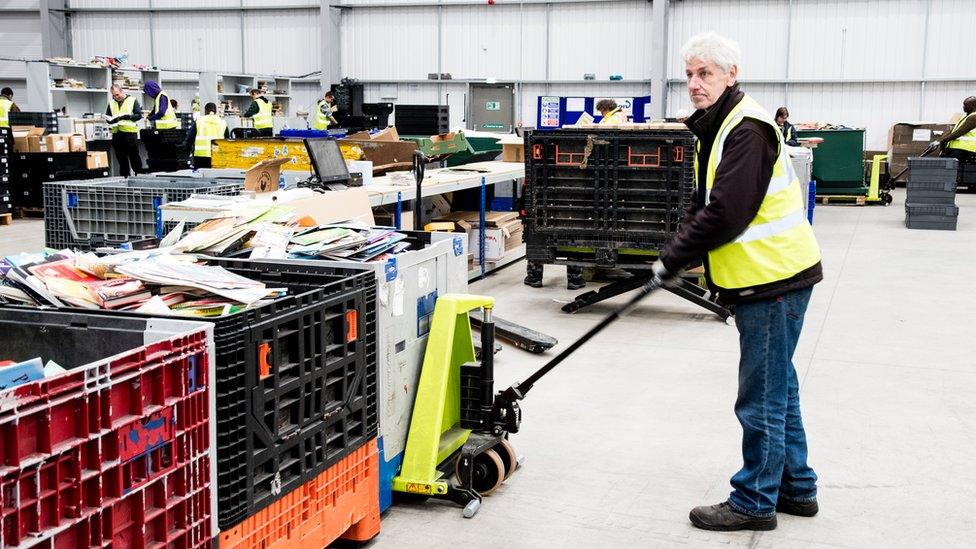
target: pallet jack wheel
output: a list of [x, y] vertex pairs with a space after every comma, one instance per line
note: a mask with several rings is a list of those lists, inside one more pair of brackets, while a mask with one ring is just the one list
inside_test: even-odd
[[518, 462], [517, 457], [513, 448], [507, 439], [501, 439], [498, 445], [492, 448], [501, 458], [504, 463], [505, 471], [504, 481], [508, 479], [518, 467]]
[[[474, 457], [472, 476], [472, 488], [483, 496], [487, 496], [500, 486], [505, 477], [505, 466], [501, 458], [494, 449], [490, 449]], [[460, 479], [460, 465], [461, 459], [459, 457], [455, 465], [455, 475]]]

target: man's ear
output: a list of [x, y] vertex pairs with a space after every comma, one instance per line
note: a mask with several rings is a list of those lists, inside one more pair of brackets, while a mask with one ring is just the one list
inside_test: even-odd
[[738, 69], [737, 65], [732, 65], [727, 76], [727, 81], [725, 85], [730, 86], [734, 85], [737, 79]]

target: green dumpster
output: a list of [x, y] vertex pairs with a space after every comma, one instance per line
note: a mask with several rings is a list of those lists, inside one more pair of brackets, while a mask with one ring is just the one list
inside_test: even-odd
[[817, 181], [817, 195], [867, 195], [868, 188], [865, 184], [863, 162], [865, 133], [863, 129], [831, 129], [829, 130], [797, 130], [798, 139], [817, 137], [824, 139], [813, 151], [812, 177]]

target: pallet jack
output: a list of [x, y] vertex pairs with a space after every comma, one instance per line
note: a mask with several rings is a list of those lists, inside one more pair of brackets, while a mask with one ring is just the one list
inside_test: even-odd
[[481, 507], [482, 499], [500, 486], [522, 463], [509, 442], [509, 435], [519, 432], [522, 416], [519, 403], [539, 380], [605, 328], [628, 313], [640, 300], [660, 287], [656, 280], [647, 280], [630, 300], [608, 315], [587, 332], [527, 378], [496, 394], [494, 390], [494, 366], [492, 353], [481, 353], [480, 363], [475, 361], [469, 312], [481, 308], [484, 316], [481, 325], [481, 347], [490, 349], [494, 346], [493, 297], [451, 294], [440, 297], [436, 304], [400, 472], [393, 480], [393, 491], [425, 499], [431, 497], [453, 501], [463, 507], [464, 518], [472, 518]]

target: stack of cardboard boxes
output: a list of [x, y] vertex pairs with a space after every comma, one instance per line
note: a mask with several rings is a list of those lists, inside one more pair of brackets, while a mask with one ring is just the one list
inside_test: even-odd
[[80, 134], [45, 134], [45, 128], [26, 126], [16, 126], [12, 128], [13, 156], [11, 163], [11, 206], [21, 208], [43, 208], [43, 182], [60, 181], [108, 176], [108, 157], [106, 152], [88, 151], [85, 136]]
[[[489, 263], [502, 260], [507, 252], [523, 244], [523, 225], [516, 212], [486, 212], [485, 219], [485, 261]], [[456, 231], [468, 233], [469, 266], [473, 267], [475, 263], [480, 261], [480, 241], [482, 229], [479, 219], [479, 212], [463, 211], [461, 212], [452, 212], [435, 220], [435, 222], [448, 222], [453, 223]]]
[[[932, 142], [937, 140], [952, 129], [952, 124], [917, 122], [901, 122], [893, 125], [890, 129], [888, 135], [888, 166], [889, 174], [893, 178], [908, 168], [908, 157], [919, 157]], [[907, 171], [894, 181], [902, 183], [907, 182]]]

